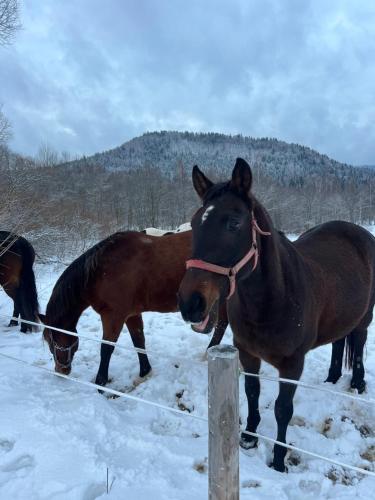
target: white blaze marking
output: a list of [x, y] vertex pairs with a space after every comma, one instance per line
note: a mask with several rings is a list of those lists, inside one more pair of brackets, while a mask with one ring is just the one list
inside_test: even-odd
[[214, 208], [214, 206], [212, 205], [210, 205], [203, 214], [201, 219], [202, 223], [203, 224], [206, 220], [209, 214]]

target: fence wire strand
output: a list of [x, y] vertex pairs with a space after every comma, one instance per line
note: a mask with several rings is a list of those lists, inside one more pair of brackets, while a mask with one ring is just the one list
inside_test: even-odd
[[348, 469], [352, 470], [359, 473], [370, 476], [375, 477], [375, 472], [370, 471], [365, 469], [344, 463], [340, 461], [323, 456], [314, 452], [308, 451], [292, 445], [284, 443], [269, 437], [256, 433], [244, 430], [242, 430], [242, 433], [276, 444], [281, 446], [310, 456], [342, 467]]
[[[77, 338], [81, 338], [96, 343], [109, 345], [130, 352], [134, 351], [140, 354], [151, 355], [155, 355], [155, 356], [162, 354], [159, 352], [153, 351], [153, 350], [138, 348], [134, 346], [128, 347], [118, 343], [102, 339], [99, 339], [67, 330], [56, 327], [50, 326], [43, 323], [39, 323], [23, 319], [14, 317], [13, 316], [9, 318], [16, 321], [20, 323], [24, 323], [44, 329], [45, 328], [55, 331], [63, 333]], [[196, 362], [200, 360], [189, 358], [183, 358], [177, 355], [162, 353], [163, 357], [164, 356], [172, 358], [176, 360], [183, 361], [189, 361]], [[8, 316], [0, 315], [3, 319], [8, 319]]]
[[19, 363], [33, 368], [42, 370], [53, 375], [72, 381], [79, 384], [94, 388], [106, 393], [141, 403], [156, 407], [157, 408], [175, 413], [179, 415], [187, 416], [200, 421], [208, 422], [207, 418], [196, 415], [152, 401], [144, 399], [109, 388], [101, 386], [92, 382], [83, 380], [56, 372], [49, 369], [6, 354], [1, 352], [0, 351], [0, 356]]
[[318, 386], [313, 384], [309, 384], [304, 382], [286, 378], [278, 377], [274, 377], [265, 375], [255, 374], [250, 373], [241, 371], [240, 373], [245, 376], [253, 377], [262, 380], [277, 382], [282, 382], [295, 385], [300, 386], [304, 388], [317, 390], [323, 392], [329, 393], [347, 398], [371, 405], [375, 404], [375, 399], [371, 398], [365, 398], [341, 391], [334, 390], [327, 388]]

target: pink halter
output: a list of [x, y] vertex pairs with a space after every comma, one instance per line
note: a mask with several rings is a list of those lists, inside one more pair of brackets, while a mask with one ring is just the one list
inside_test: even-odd
[[216, 265], [199, 259], [191, 259], [186, 261], [186, 269], [195, 268], [209, 271], [218, 274], [224, 275], [229, 278], [230, 286], [230, 291], [227, 300], [232, 296], [235, 290], [236, 283], [235, 279], [237, 274], [242, 268], [246, 264], [254, 257], [254, 264], [252, 270], [254, 271], [257, 266], [259, 257], [259, 252], [257, 244], [256, 235], [257, 233], [264, 236], [270, 236], [271, 232], [262, 231], [259, 227], [253, 213], [251, 222], [252, 230], [252, 244], [249, 251], [237, 264], [230, 268]]

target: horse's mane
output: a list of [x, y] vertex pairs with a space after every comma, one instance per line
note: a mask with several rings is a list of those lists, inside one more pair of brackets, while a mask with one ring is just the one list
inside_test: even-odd
[[105, 250], [110, 246], [117, 242], [123, 233], [115, 233], [96, 244], [76, 259], [66, 268], [57, 281], [53, 289], [52, 294], [47, 305], [46, 316], [46, 322], [49, 324], [57, 322], [63, 317], [65, 317], [68, 311], [73, 313], [83, 305], [84, 301], [84, 293], [90, 285], [90, 282], [94, 276], [101, 258]]

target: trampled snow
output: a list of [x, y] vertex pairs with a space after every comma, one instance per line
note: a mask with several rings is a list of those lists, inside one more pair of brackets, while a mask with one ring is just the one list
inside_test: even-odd
[[[112, 358], [110, 368], [110, 387], [175, 408], [184, 409], [187, 416], [182, 416], [124, 399], [108, 399], [93, 389], [76, 384], [40, 370], [0, 358], [1, 401], [0, 406], [0, 499], [92, 500], [96, 499], [157, 500], [207, 499], [207, 427], [205, 423], [188, 417], [189, 413], [207, 417], [207, 364], [203, 357], [210, 337], [194, 333], [182, 320], [179, 314], [145, 313], [144, 317], [146, 345], [151, 352], [152, 376], [136, 387], [133, 383], [138, 375], [138, 361], [136, 353], [117, 348]], [[286, 440], [296, 446], [357, 466], [374, 470], [375, 446], [374, 406], [299, 387], [294, 402], [294, 414]], [[268, 467], [272, 454], [272, 444], [260, 442], [259, 447], [248, 454], [240, 453], [241, 499], [279, 499], [355, 498], [370, 499], [374, 492], [375, 480], [343, 469], [317, 459], [293, 452], [288, 459], [289, 474], [281, 474]], [[12, 312], [12, 303], [2, 290], [0, 296], [0, 351], [43, 367], [53, 369], [52, 357], [40, 333], [21, 334], [18, 328], [5, 327]], [[335, 386], [323, 383], [329, 367], [330, 345], [308, 353], [302, 381], [347, 392], [351, 376], [347, 370]], [[72, 375], [86, 381], [93, 381], [99, 365], [100, 344], [82, 339], [73, 364]], [[259, 433], [275, 438], [277, 429], [272, 408], [277, 394], [277, 383], [263, 381], [260, 403], [261, 419]], [[63, 268], [45, 264], [36, 266], [38, 288], [43, 311], [56, 280]], [[365, 364], [368, 387], [365, 396], [375, 398], [375, 323], [370, 327]], [[101, 339], [101, 319], [90, 309], [84, 313], [78, 325], [78, 332]], [[246, 418], [246, 402], [242, 376], [239, 381], [242, 423]], [[119, 341], [119, 345], [131, 347], [130, 338], [125, 327]], [[276, 377], [278, 372], [263, 362], [262, 372]], [[229, 329], [223, 342], [232, 343]], [[107, 467], [109, 480], [109, 492], [107, 496]]]

